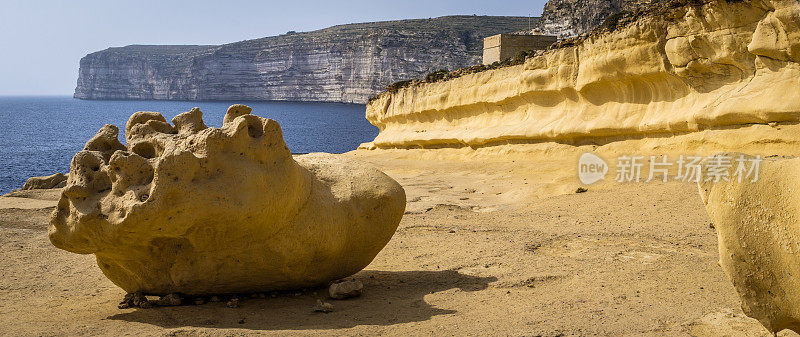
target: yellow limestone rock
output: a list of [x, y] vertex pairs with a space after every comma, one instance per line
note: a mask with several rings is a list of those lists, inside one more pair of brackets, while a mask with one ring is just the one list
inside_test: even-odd
[[405, 192], [399, 184], [372, 166], [334, 155], [318, 154], [293, 157], [286, 145], [278, 122], [249, 114], [251, 108], [238, 105], [230, 108], [221, 128], [206, 128], [198, 108], [175, 117], [171, 126], [160, 113], [137, 111], [126, 124], [127, 148], [117, 140], [118, 128], [105, 125], [72, 160], [68, 182], [51, 221], [50, 240], [56, 247], [79, 254], [95, 254], [99, 268], [114, 283], [127, 291], [158, 295], [173, 293], [198, 294], [257, 292], [319, 285], [354, 274], [368, 265], [394, 234], [405, 210]]
[[512, 143], [552, 142], [579, 143], [692, 133], [710, 129], [730, 129], [773, 122], [796, 123], [800, 121], [800, 4], [795, 0], [711, 0], [697, 2], [642, 17], [612, 32], [592, 35], [574, 45], [552, 50], [527, 60], [524, 64], [470, 74], [447, 81], [417, 85], [401, 89], [394, 93], [384, 93], [367, 105], [366, 118], [381, 131], [373, 142], [364, 144], [363, 149], [409, 148], [480, 147]]
[[47, 189], [63, 187], [68, 177], [61, 173], [56, 173], [50, 176], [34, 177], [29, 178], [23, 186], [21, 190], [43, 189]]
[[[757, 319], [770, 331], [778, 332], [788, 328], [800, 333], [800, 189], [800, 158], [784, 160], [766, 160], [761, 163], [758, 181], [733, 179], [729, 182], [701, 182], [699, 188], [708, 213], [718, 232], [720, 263], [729, 277], [740, 297], [745, 314]], [[740, 154], [734, 154], [732, 158], [739, 158]]]

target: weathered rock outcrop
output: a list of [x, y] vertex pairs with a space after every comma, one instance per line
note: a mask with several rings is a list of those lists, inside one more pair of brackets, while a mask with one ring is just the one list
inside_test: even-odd
[[467, 75], [444, 82], [424, 84], [401, 89], [395, 93], [385, 93], [368, 105], [366, 117], [381, 130], [375, 141], [364, 146], [370, 148], [478, 147], [496, 144], [558, 141], [571, 142], [680, 134], [715, 128], [735, 128], [752, 124], [776, 122], [797, 123], [800, 119], [800, 5], [794, 0], [717, 1], [677, 7], [664, 6], [664, 11], [645, 16], [611, 32], [592, 35], [573, 46], [565, 46], [528, 59], [524, 64]]
[[44, 189], [60, 188], [65, 186], [68, 177], [61, 173], [56, 173], [49, 176], [36, 177], [32, 177], [27, 180], [23, 186], [21, 190]]
[[669, 0], [550, 0], [545, 4], [542, 16], [537, 25], [536, 31], [540, 33], [562, 37], [571, 37], [587, 33], [602, 23], [611, 16], [627, 11], [633, 11], [654, 3], [665, 2]]
[[772, 332], [789, 329], [800, 333], [800, 255], [800, 195], [796, 188], [800, 183], [800, 158], [786, 160], [767, 160], [761, 163], [757, 182], [750, 179], [700, 183], [700, 192], [709, 215], [718, 233], [720, 263], [731, 280], [741, 299], [743, 311], [749, 316], [757, 319]]
[[87, 99], [223, 100], [279, 100], [348, 102], [363, 103], [393, 82], [419, 77], [442, 68], [453, 69], [480, 64], [484, 37], [526, 29], [529, 25], [528, 17], [451, 16], [433, 19], [409, 20], [343, 25], [306, 33], [288, 33], [284, 35], [215, 46], [132, 46], [109, 49], [87, 55], [81, 61], [75, 98]]
[[50, 240], [56, 247], [80, 254], [95, 254], [99, 267], [110, 280], [128, 292], [165, 295], [171, 293], [198, 294], [254, 292], [315, 286], [351, 275], [366, 267], [392, 236], [405, 210], [405, 193], [399, 184], [378, 170], [366, 164], [331, 155], [317, 154], [293, 157], [285, 144], [278, 122], [249, 114], [251, 108], [237, 105], [230, 108], [221, 128], [206, 128], [199, 109], [180, 114], [169, 125], [161, 114], [154, 112], [138, 112], [131, 117], [125, 128], [127, 147], [117, 141], [118, 129], [111, 125], [104, 126], [73, 159], [67, 185], [51, 219]]

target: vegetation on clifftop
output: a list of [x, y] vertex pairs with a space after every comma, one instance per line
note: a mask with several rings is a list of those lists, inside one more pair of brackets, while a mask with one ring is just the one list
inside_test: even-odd
[[[529, 50], [519, 52], [514, 58], [510, 58], [499, 62], [495, 62], [489, 65], [482, 64], [469, 67], [461, 68], [451, 72], [446, 69], [437, 70], [426, 75], [424, 79], [417, 79], [398, 81], [387, 86], [385, 92], [396, 93], [400, 89], [425, 83], [433, 83], [445, 81], [466, 75], [510, 66], [523, 64], [529, 58], [543, 54], [545, 50]], [[380, 97], [383, 93], [370, 97], [370, 102]]]
[[82, 99], [227, 100], [231, 99], [254, 100], [311, 101], [365, 103], [368, 97], [384, 90], [386, 85], [403, 79], [424, 77], [431, 69], [456, 69], [480, 62], [484, 37], [502, 33], [510, 33], [524, 29], [537, 22], [537, 18], [459, 15], [427, 19], [417, 19], [340, 25], [310, 32], [289, 32], [281, 35], [212, 46], [151, 46], [137, 45], [108, 49], [90, 54], [82, 58], [74, 97]]

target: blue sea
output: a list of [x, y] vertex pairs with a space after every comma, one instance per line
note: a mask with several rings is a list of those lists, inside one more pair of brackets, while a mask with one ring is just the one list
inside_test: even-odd
[[360, 143], [371, 141], [379, 131], [365, 119], [365, 106], [353, 104], [282, 102], [246, 102], [131, 101], [88, 101], [65, 97], [0, 97], [0, 196], [22, 186], [28, 177], [48, 175], [58, 172], [67, 173], [71, 159], [104, 124], [114, 124], [120, 128], [120, 140], [124, 143], [124, 126], [130, 115], [138, 111], [160, 111], [168, 121], [178, 114], [198, 106], [203, 113], [206, 125], [219, 128], [228, 106], [239, 103], [251, 106], [255, 115], [273, 119], [280, 123], [287, 144], [293, 153], [325, 152], [330, 153], [343, 153], [356, 149]]

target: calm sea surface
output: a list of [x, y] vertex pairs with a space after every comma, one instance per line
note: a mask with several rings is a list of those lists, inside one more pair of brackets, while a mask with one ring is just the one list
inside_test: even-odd
[[331, 153], [341, 153], [353, 150], [361, 143], [371, 141], [378, 134], [378, 129], [370, 124], [364, 117], [365, 105], [326, 103], [262, 102], [194, 102], [174, 101], [86, 101], [65, 97], [0, 97], [0, 195], [22, 186], [28, 177], [47, 175], [57, 172], [68, 173], [71, 157], [105, 124], [114, 124], [120, 128], [120, 140], [124, 143], [124, 126], [130, 115], [137, 111], [160, 111], [168, 121], [178, 114], [189, 110], [193, 107], [199, 107], [204, 114], [204, 122], [211, 127], [220, 127], [228, 105], [242, 103], [253, 107], [253, 114], [279, 121], [286, 141], [292, 153], [326, 152]]

